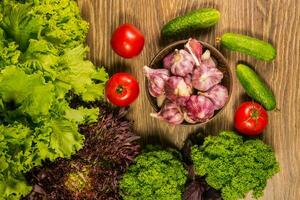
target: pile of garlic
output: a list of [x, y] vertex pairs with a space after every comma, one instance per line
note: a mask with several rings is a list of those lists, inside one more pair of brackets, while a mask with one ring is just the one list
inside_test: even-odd
[[220, 84], [223, 78], [223, 73], [217, 68], [216, 64], [210, 54], [209, 50], [206, 50], [203, 54], [203, 48], [200, 42], [195, 39], [190, 39], [185, 45], [185, 49], [176, 50], [168, 55], [163, 60], [163, 68], [155, 69], [144, 66], [144, 73], [148, 80], [148, 88], [150, 95], [157, 98], [157, 103], [161, 110], [157, 113], [152, 113], [151, 116], [164, 120], [171, 124], [180, 124], [184, 122], [193, 123], [205, 122], [214, 116], [214, 112], [222, 108], [228, 100], [228, 92], [227, 88]]

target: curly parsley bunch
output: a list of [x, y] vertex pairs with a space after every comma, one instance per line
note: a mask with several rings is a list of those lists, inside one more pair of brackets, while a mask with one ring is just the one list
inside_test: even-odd
[[120, 182], [121, 194], [124, 200], [155, 200], [159, 199], [170, 200], [180, 200], [184, 189], [184, 185], [187, 179], [187, 172], [184, 167], [180, 161], [180, 154], [175, 150], [170, 149], [164, 150], [158, 147], [154, 146], [147, 146], [146, 150], [140, 155], [135, 159], [135, 164], [130, 167]]
[[243, 141], [243, 137], [238, 135], [235, 132], [223, 131], [217, 137], [210, 136], [205, 139], [203, 146], [192, 146], [192, 159], [194, 163], [195, 170], [197, 175], [204, 176], [208, 184], [214, 188], [220, 190], [224, 200], [235, 200], [243, 198], [248, 192], [252, 191], [253, 196], [256, 198], [262, 196], [265, 187], [268, 179], [270, 178], [279, 171], [279, 166], [277, 162], [272, 148], [258, 139], [252, 139]]

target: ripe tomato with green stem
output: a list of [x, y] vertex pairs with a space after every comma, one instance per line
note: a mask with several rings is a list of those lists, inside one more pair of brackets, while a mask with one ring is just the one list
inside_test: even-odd
[[122, 73], [117, 73], [112, 76], [108, 81], [106, 85], [105, 92], [107, 99], [113, 104], [122, 107], [127, 106], [134, 102], [138, 96], [139, 94], [139, 86], [137, 81], [133, 76], [128, 73], [124, 72], [120, 72]]
[[255, 102], [249, 101], [241, 104], [238, 108], [235, 113], [234, 122], [235, 128], [242, 134], [249, 136], [256, 136], [262, 133], [265, 128], [268, 124], [268, 115], [265, 109], [259, 104]]
[[111, 45], [113, 50], [120, 56], [126, 58], [131, 58], [137, 56], [142, 50], [144, 46], [145, 40], [144, 36], [134, 25], [130, 24], [123, 24], [118, 27], [114, 32], [111, 39]]

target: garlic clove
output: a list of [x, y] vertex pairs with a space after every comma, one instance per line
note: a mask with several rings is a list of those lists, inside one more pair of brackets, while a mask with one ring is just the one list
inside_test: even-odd
[[191, 92], [189, 87], [184, 80], [183, 78], [180, 82], [179, 80], [179, 82], [176, 89], [175, 90], [175, 94], [178, 96], [190, 96]]
[[199, 90], [202, 91], [206, 91], [208, 90], [219, 83], [220, 83], [223, 78], [223, 73], [219, 70], [216, 68], [209, 67], [205, 66], [201, 67], [199, 67], [195, 69], [192, 77], [192, 84], [194, 88]]
[[216, 61], [211, 57], [207, 59], [202, 61], [202, 62], [200, 66], [201, 67], [215, 68], [216, 66]]
[[149, 66], [144, 66], [143, 69], [144, 73], [148, 80], [148, 89], [151, 96], [156, 97], [161, 96], [159, 95], [164, 94], [165, 90], [164, 91], [165, 83], [169, 78], [169, 71], [166, 69], [154, 69], [147, 67]]
[[166, 69], [153, 69], [147, 66], [144, 66], [143, 69], [145, 76], [149, 79], [151, 79], [151, 76], [158, 76], [164, 79], [165, 80], [167, 80], [169, 78], [170, 74], [168, 70]]
[[164, 104], [164, 105], [162, 109], [157, 113], [151, 113], [150, 116], [163, 120], [171, 124], [175, 125], [180, 124], [182, 123], [184, 119], [183, 120], [183, 115], [181, 111], [180, 107], [178, 107], [175, 103], [168, 101]]
[[185, 43], [185, 47], [187, 50], [192, 56], [195, 62], [196, 66], [200, 66], [201, 60], [202, 51], [203, 51], [201, 43], [198, 40], [190, 38], [186, 44]]
[[209, 59], [211, 56], [210, 52], [211, 51], [207, 50], [201, 55], [201, 60], [203, 61]]
[[165, 94], [162, 94], [160, 95], [156, 98], [157, 102], [157, 106], [160, 107], [162, 106], [166, 98]]

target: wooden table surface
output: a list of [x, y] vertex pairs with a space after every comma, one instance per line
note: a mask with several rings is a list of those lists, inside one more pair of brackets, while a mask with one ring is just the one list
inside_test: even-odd
[[[78, 0], [84, 18], [90, 22], [90, 30], [88, 38], [88, 43], [91, 49], [90, 58], [95, 64], [106, 66], [111, 74], [120, 71], [127, 71], [135, 75], [140, 83], [141, 91], [139, 98], [130, 109], [129, 117], [135, 121], [135, 131], [146, 138], [158, 137], [164, 142], [169, 142], [180, 147], [188, 134], [199, 130], [205, 134], [216, 134], [221, 130], [231, 130], [233, 126], [232, 122], [234, 111], [239, 104], [245, 100], [245, 93], [234, 74], [234, 82], [233, 93], [229, 103], [222, 114], [204, 127], [198, 126], [171, 126], [150, 117], [149, 113], [153, 111], [146, 97], [142, 66], [148, 64], [154, 55], [170, 41], [162, 41], [160, 37], [160, 31], [164, 23], [177, 16], [197, 8], [208, 7], [217, 8], [221, 13], [221, 18], [218, 24], [210, 29], [196, 33], [192, 36], [215, 45], [215, 38], [226, 32], [231, 31], [261, 38], [274, 44], [278, 51], [276, 60], [270, 63], [261, 62], [247, 56], [222, 50], [227, 59], [234, 73], [237, 61], [245, 61], [254, 66], [257, 71], [270, 86], [276, 95], [279, 111], [269, 113], [269, 125], [263, 136], [264, 141], [273, 147], [282, 170], [269, 181], [264, 196], [260, 199], [269, 200], [300, 200], [300, 88], [300, 0], [203, 0], [94, 0]], [[144, 34], [146, 39], [144, 49], [138, 57], [131, 59], [124, 59], [116, 55], [110, 47], [110, 38], [113, 30], [122, 23], [134, 23]], [[185, 38], [191, 36], [186, 34]]]

